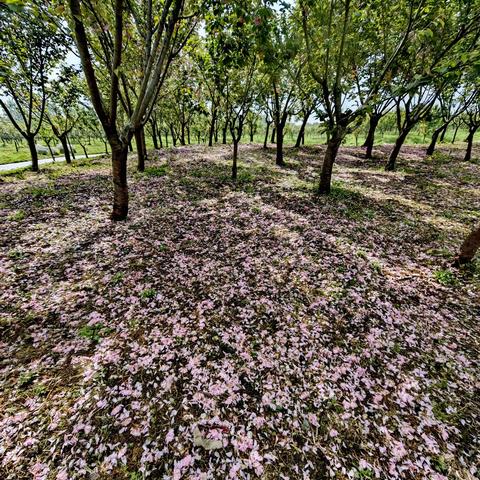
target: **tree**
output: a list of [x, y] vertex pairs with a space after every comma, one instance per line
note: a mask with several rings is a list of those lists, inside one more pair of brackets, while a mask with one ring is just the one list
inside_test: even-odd
[[480, 225], [467, 236], [462, 244], [458, 253], [454, 261], [454, 265], [458, 266], [470, 263], [473, 259], [476, 253], [480, 247]]
[[[81, 0], [69, 0], [69, 16], [93, 106], [96, 112], [112, 150], [112, 172], [114, 188], [113, 208], [111, 218], [115, 220], [124, 220], [128, 214], [127, 158], [129, 143], [135, 132], [142, 128], [148, 120], [171, 63], [183, 47], [191, 31], [192, 16], [183, 14], [187, 7], [186, 0], [146, 0], [138, 4], [121, 0], [116, 0], [111, 4]], [[134, 85], [128, 84], [127, 79], [135, 77], [136, 64], [124, 60], [132, 57], [131, 48], [142, 60], [142, 69], [139, 82]], [[119, 114], [119, 100], [124, 108], [124, 114]], [[137, 38], [137, 42], [126, 42], [127, 38]]]
[[66, 54], [68, 42], [67, 38], [51, 20], [48, 4], [40, 3], [32, 3], [27, 7], [19, 9], [10, 9], [6, 4], [0, 4], [0, 105], [15, 128], [27, 142], [30, 152], [33, 171], [38, 171], [38, 155], [35, 143], [35, 139], [41, 128], [44, 120], [47, 98], [49, 93], [48, 81], [58, 63]]
[[480, 100], [478, 94], [476, 96], [476, 101], [472, 102], [466, 109], [465, 114], [463, 118], [466, 125], [468, 129], [468, 135], [466, 140], [467, 144], [466, 152], [464, 157], [464, 161], [470, 161], [472, 152], [474, 136], [477, 131], [480, 127]]

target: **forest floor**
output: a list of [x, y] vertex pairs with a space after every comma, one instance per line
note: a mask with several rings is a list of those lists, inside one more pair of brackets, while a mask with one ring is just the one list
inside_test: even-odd
[[143, 175], [130, 171], [131, 204], [129, 220], [118, 224], [109, 221], [111, 187], [109, 159], [80, 160], [75, 166], [50, 165], [37, 174], [26, 172], [0, 177], [0, 478], [5, 480], [128, 479], [371, 479], [479, 479], [480, 382], [478, 364], [480, 329], [480, 262], [460, 272], [449, 266], [463, 238], [478, 220], [480, 209], [480, 162], [462, 163], [463, 151], [444, 151], [427, 160], [421, 148], [405, 147], [397, 172], [387, 173], [382, 169], [388, 146], [376, 149], [377, 160], [363, 161], [360, 148], [341, 148], [331, 197], [314, 196], [324, 146], [286, 150], [287, 168], [274, 167], [274, 151], [254, 146], [242, 146], [238, 184], [229, 181], [231, 148], [219, 146], [212, 149], [196, 146], [157, 152]]

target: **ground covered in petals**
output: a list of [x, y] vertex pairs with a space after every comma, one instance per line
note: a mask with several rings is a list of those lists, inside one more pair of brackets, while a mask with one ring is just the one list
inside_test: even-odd
[[479, 371], [480, 265], [459, 272], [448, 267], [459, 243], [478, 219], [480, 208], [480, 164], [461, 162], [462, 152], [444, 150], [428, 159], [421, 148], [406, 147], [397, 172], [388, 174], [381, 169], [389, 147], [378, 148], [375, 161], [362, 160], [361, 149], [342, 148], [330, 198], [314, 196], [323, 147], [287, 150], [287, 168], [274, 167], [274, 151], [244, 145], [237, 184], [229, 181], [230, 148], [183, 147], [156, 153], [144, 174], [130, 172], [131, 214], [127, 222], [113, 223], [108, 220], [111, 192], [108, 159], [83, 160], [73, 167], [50, 166], [37, 175], [25, 173], [0, 177], [0, 478], [7, 480], [139, 479], [460, 479], [479, 479]]

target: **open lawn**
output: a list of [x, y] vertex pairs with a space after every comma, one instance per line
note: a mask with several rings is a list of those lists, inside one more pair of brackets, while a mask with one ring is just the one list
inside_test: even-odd
[[397, 173], [382, 170], [390, 146], [377, 147], [374, 161], [363, 161], [361, 148], [344, 147], [340, 150], [332, 196], [319, 198], [313, 195], [325, 147], [286, 149], [287, 168], [274, 167], [274, 150], [263, 151], [259, 145], [242, 145], [238, 183], [230, 182], [231, 147], [189, 146], [155, 152], [144, 174], [134, 172], [135, 156], [130, 157], [131, 211], [127, 222], [110, 222], [111, 182], [109, 159], [82, 160], [73, 166], [50, 165], [37, 174], [25, 172], [0, 177], [0, 406], [0, 478], [7, 480], [88, 478], [124, 480], [173, 479], [442, 479], [474, 480], [480, 459], [479, 374], [480, 263], [461, 271], [449, 268], [454, 252], [480, 216], [480, 149], [476, 146], [473, 163], [462, 163], [463, 151], [447, 146], [427, 160], [421, 147], [404, 147]]

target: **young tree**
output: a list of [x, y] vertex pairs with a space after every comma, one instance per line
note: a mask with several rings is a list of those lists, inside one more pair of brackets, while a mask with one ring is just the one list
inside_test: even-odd
[[15, 128], [27, 142], [30, 152], [33, 171], [38, 171], [38, 155], [35, 143], [35, 139], [41, 128], [44, 120], [48, 91], [48, 81], [58, 63], [66, 54], [68, 41], [66, 37], [51, 20], [48, 3], [32, 3], [22, 9], [10, 9], [6, 3], [0, 4], [0, 105]]
[[480, 127], [480, 100], [477, 95], [476, 101], [472, 102], [466, 109], [464, 117], [464, 122], [468, 129], [468, 135], [466, 140], [467, 144], [466, 152], [464, 157], [464, 161], [470, 161], [471, 159], [473, 144], [474, 136], [477, 131]]
[[[124, 0], [115, 0], [112, 4], [82, 0], [69, 0], [69, 16], [93, 106], [98, 116], [112, 150], [112, 171], [114, 190], [112, 220], [124, 220], [128, 213], [127, 158], [129, 143], [134, 133], [141, 129], [147, 122], [172, 61], [184, 45], [191, 31], [191, 15], [184, 15], [184, 10], [192, 5], [185, 0], [147, 0], [133, 4]], [[139, 82], [134, 85], [128, 84], [127, 78], [136, 78], [136, 63], [125, 61], [132, 57], [131, 48], [142, 60], [142, 69]], [[124, 114], [119, 114], [119, 101], [123, 104]], [[133, 38], [138, 40], [127, 42], [127, 38]]]

